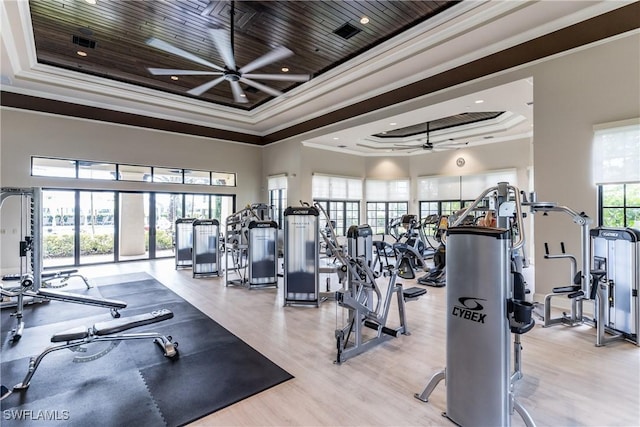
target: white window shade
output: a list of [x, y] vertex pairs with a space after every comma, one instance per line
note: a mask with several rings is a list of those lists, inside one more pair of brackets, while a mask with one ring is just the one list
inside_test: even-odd
[[493, 171], [482, 174], [463, 176], [461, 178], [461, 200], [473, 200], [475, 199], [488, 188], [495, 186], [500, 182], [508, 182], [510, 185], [517, 186], [517, 173], [516, 169], [508, 169], [504, 170]]
[[426, 201], [449, 200], [460, 200], [460, 176], [432, 176], [430, 177], [422, 177], [418, 178], [418, 187], [417, 191], [419, 200]]
[[320, 175], [314, 174], [312, 178], [312, 199], [318, 199], [341, 200], [362, 200], [362, 179], [350, 178], [336, 176]]
[[628, 125], [595, 130], [594, 137], [593, 162], [594, 184], [606, 184], [636, 182], [640, 182], [640, 121]]
[[274, 175], [276, 176], [272, 176], [268, 177], [268, 190], [287, 189], [287, 176], [285, 175]]
[[379, 180], [366, 180], [365, 185], [366, 201], [408, 201], [410, 197], [410, 180], [391, 180], [387, 181]]

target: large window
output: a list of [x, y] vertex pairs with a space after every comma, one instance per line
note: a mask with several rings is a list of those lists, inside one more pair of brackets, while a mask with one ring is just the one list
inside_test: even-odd
[[225, 218], [235, 211], [235, 195], [180, 194], [137, 192], [69, 190], [43, 190], [43, 267], [72, 266], [138, 259], [149, 259], [173, 256], [175, 220], [186, 216], [197, 218], [216, 218], [223, 224]]
[[635, 119], [624, 121], [594, 126], [593, 166], [594, 180], [598, 188], [598, 224], [602, 226], [640, 228], [640, 119]]
[[604, 184], [599, 186], [600, 225], [612, 227], [630, 227], [640, 229], [640, 183], [632, 183], [628, 184]]
[[513, 185], [517, 185], [517, 173], [516, 169], [490, 171], [482, 174], [460, 176], [439, 176], [419, 177], [418, 182], [418, 194], [420, 210], [420, 217], [424, 218], [431, 214], [443, 215], [447, 216], [459, 210], [480, 195], [484, 190], [495, 185], [499, 182], [508, 182]]
[[51, 158], [32, 156], [31, 175], [61, 178], [69, 178], [99, 180], [115, 180], [200, 185], [229, 186], [236, 187], [236, 174], [232, 173], [178, 168], [169, 168], [122, 164], [104, 162], [80, 160]]
[[312, 178], [312, 196], [314, 201], [322, 206], [331, 220], [335, 223], [334, 227], [337, 234], [345, 236], [350, 225], [360, 225], [360, 201], [362, 198], [362, 180], [358, 178], [314, 174]]
[[365, 190], [367, 202], [367, 222], [371, 227], [374, 234], [389, 234], [389, 225], [390, 221], [408, 213], [408, 205], [410, 184], [410, 180], [392, 180], [388, 181], [376, 180], [367, 180], [365, 183]]

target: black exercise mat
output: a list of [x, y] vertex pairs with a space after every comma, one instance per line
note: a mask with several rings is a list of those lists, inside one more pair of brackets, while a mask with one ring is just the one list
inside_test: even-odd
[[[31, 380], [31, 387], [25, 392], [15, 392], [0, 403], [3, 426], [48, 425], [108, 426], [121, 425], [151, 426], [166, 425], [183, 425], [272, 387], [293, 377], [153, 278], [120, 284], [99, 286], [97, 290], [103, 297], [124, 300], [128, 305], [122, 312], [122, 318], [162, 308], [170, 308], [174, 314], [173, 319], [129, 330], [125, 333], [153, 331], [172, 336], [179, 344], [179, 358], [172, 360], [164, 357], [158, 346], [150, 340], [135, 340], [122, 342], [106, 356], [88, 363], [70, 363], [76, 354], [63, 349], [47, 355]], [[37, 332], [39, 328], [48, 328], [60, 321], [56, 319], [56, 306], [63, 321], [69, 316], [64, 302], [49, 302], [46, 316], [36, 316], [25, 331], [22, 340], [28, 340], [30, 336], [41, 338]], [[2, 383], [9, 387], [22, 381], [27, 371], [29, 357], [6, 361], [4, 356], [0, 367]], [[69, 322], [60, 331], [82, 325], [89, 326], [95, 322], [96, 316], [91, 315]], [[109, 343], [98, 343], [88, 347], [90, 354], [106, 347]], [[41, 349], [50, 344], [43, 340]], [[110, 320], [105, 317], [97, 321]], [[21, 341], [16, 346], [26, 344]]]

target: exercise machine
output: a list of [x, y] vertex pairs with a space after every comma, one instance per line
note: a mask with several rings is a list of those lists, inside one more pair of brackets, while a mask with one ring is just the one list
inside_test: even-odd
[[594, 269], [605, 272], [594, 284], [597, 288], [596, 326], [597, 330], [596, 346], [602, 346], [615, 340], [626, 340], [640, 346], [638, 339], [638, 332], [640, 328], [640, 306], [638, 293], [640, 281], [640, 230], [631, 228], [598, 227], [590, 231], [593, 245]]
[[[593, 220], [583, 212], [578, 212], [566, 206], [562, 206], [551, 202], [537, 202], [536, 197], [533, 193], [530, 201], [523, 201], [523, 206], [528, 206], [532, 214], [541, 212], [546, 215], [551, 212], [559, 212], [569, 215], [574, 223], [580, 226], [581, 248], [580, 261], [581, 269], [576, 272], [577, 264], [576, 258], [574, 255], [571, 268], [572, 280], [568, 285], [553, 288], [550, 294], [545, 295], [543, 320], [546, 327], [562, 324], [569, 326], [574, 326], [593, 321], [583, 316], [583, 302], [597, 298], [591, 291], [591, 281], [592, 277], [589, 230]], [[552, 318], [551, 313], [551, 300], [556, 297], [565, 297], [571, 299], [571, 310], [569, 314], [563, 313], [561, 317]], [[564, 253], [553, 255], [548, 253], [548, 246], [545, 244], [545, 259], [571, 258]]]
[[[513, 254], [519, 251], [525, 242], [519, 189], [506, 183], [501, 183], [484, 191], [447, 230], [447, 266], [446, 368], [434, 374], [422, 392], [414, 396], [425, 403], [440, 381], [446, 380], [446, 417], [459, 426], [489, 425], [494, 426], [509, 426], [514, 409], [521, 416], [528, 427], [535, 425], [530, 415], [516, 399], [513, 389], [514, 381], [522, 376], [518, 366], [515, 376], [511, 372], [510, 332], [520, 334], [529, 331], [535, 322], [531, 317], [533, 305], [521, 299], [524, 295], [522, 287], [516, 294], [513, 286], [518, 273]], [[460, 226], [469, 212], [481, 203], [487, 197], [494, 199], [497, 216], [497, 227]], [[517, 354], [516, 363], [521, 363]]]
[[[423, 256], [407, 243], [397, 243], [393, 245], [396, 263], [388, 272], [387, 288], [383, 291], [377, 282], [379, 275], [372, 259], [372, 231], [369, 225], [351, 226], [347, 238], [347, 252], [345, 253], [333, 248], [347, 278], [346, 286], [336, 292], [336, 303], [347, 310], [348, 315], [345, 326], [335, 330], [337, 353], [335, 363], [340, 364], [392, 338], [410, 334], [407, 327], [405, 312], [405, 301], [416, 300], [426, 293], [425, 289], [415, 287], [406, 289], [397, 281], [399, 266], [403, 263], [414, 263]], [[399, 325], [392, 327], [388, 326], [389, 315], [395, 296]], [[329, 248], [334, 244], [325, 234], [321, 234]], [[321, 206], [317, 205], [318, 209], [326, 215]]]
[[193, 223], [196, 218], [178, 218], [175, 223], [175, 269], [192, 267], [193, 263]]
[[270, 208], [264, 204], [252, 204], [226, 218], [225, 242], [226, 262], [225, 276], [226, 286], [235, 285], [245, 286], [249, 288], [277, 286], [278, 282], [277, 269], [277, 224], [270, 219]]
[[193, 243], [192, 252], [192, 270], [194, 278], [215, 275], [220, 276], [219, 233], [219, 221], [216, 219], [199, 219], [192, 222], [192, 239]]
[[[161, 309], [152, 312], [126, 318], [99, 323], [89, 327], [78, 327], [62, 332], [54, 334], [51, 338], [52, 346], [48, 347], [37, 356], [31, 358], [29, 364], [27, 373], [22, 382], [14, 386], [12, 391], [24, 391], [30, 386], [32, 378], [45, 356], [54, 352], [65, 349], [82, 353], [86, 351], [86, 346], [93, 343], [108, 342], [112, 345], [100, 353], [90, 356], [77, 356], [73, 362], [85, 362], [94, 360], [105, 355], [122, 341], [127, 340], [151, 339], [162, 349], [164, 357], [175, 358], [178, 354], [177, 350], [178, 342], [172, 342], [172, 337], [155, 332], [121, 334], [121, 332], [134, 328], [159, 322], [173, 318], [173, 312], [167, 309]], [[1, 400], [7, 397], [11, 393], [4, 393]]]
[[[318, 307], [321, 301], [319, 290], [319, 212], [318, 207], [308, 206], [290, 207], [283, 212], [284, 218], [284, 305], [314, 305]], [[333, 244], [329, 238], [325, 240], [329, 247], [337, 256], [339, 251]]]
[[[582, 289], [582, 278], [577, 269], [577, 260], [575, 255], [567, 253], [564, 242], [560, 242], [561, 253], [550, 253], [549, 245], [546, 241], [544, 244], [545, 252], [544, 258], [548, 260], [561, 260], [565, 259], [569, 261], [570, 269], [568, 285], [556, 287], [553, 288], [551, 293], [545, 295], [544, 304], [544, 314], [540, 315], [544, 322], [543, 326], [548, 327], [559, 324], [563, 324], [571, 327], [575, 326], [582, 325], [585, 320], [583, 313], [583, 299], [577, 297]], [[567, 296], [571, 302], [570, 313], [563, 312], [561, 316], [556, 317], [552, 317], [551, 312], [551, 299], [558, 296]]]
[[418, 279], [418, 284], [435, 287], [444, 287], [446, 284], [446, 247], [443, 237], [448, 227], [448, 217], [446, 216], [430, 215], [424, 219], [425, 226], [428, 224], [436, 224], [433, 236], [438, 244], [437, 248], [432, 246], [434, 250], [432, 258], [434, 266], [428, 270], [426, 274]]
[[[115, 319], [120, 316], [119, 310], [125, 308], [127, 303], [117, 300], [98, 298], [86, 295], [42, 288], [43, 275], [42, 270], [42, 192], [40, 188], [34, 187], [32, 188], [1, 188], [0, 207], [10, 197], [15, 196], [20, 198], [21, 204], [21, 235], [25, 237], [20, 243], [20, 278], [18, 287], [6, 288], [0, 285], [0, 294], [10, 300], [8, 306], [15, 307], [15, 311], [12, 315], [16, 320], [15, 327], [10, 331], [11, 340], [18, 341], [24, 332], [24, 306], [30, 304], [51, 301], [59, 301], [108, 308]], [[25, 215], [24, 209], [25, 205], [28, 211]]]

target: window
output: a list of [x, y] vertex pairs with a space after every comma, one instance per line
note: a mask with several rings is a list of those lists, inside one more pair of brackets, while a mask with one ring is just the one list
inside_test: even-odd
[[60, 177], [67, 178], [76, 178], [76, 161], [60, 159], [46, 158], [42, 158], [32, 157], [32, 176]]
[[151, 167], [147, 166], [141, 166], [120, 164], [118, 167], [118, 180], [129, 181], [150, 182], [152, 174]]
[[494, 170], [483, 174], [460, 176], [438, 176], [422, 177], [418, 179], [418, 194], [420, 210], [420, 218], [424, 218], [430, 214], [449, 215], [459, 210], [466, 205], [468, 200], [473, 201], [488, 188], [496, 186], [498, 182], [508, 182], [513, 185], [517, 185], [517, 169]]
[[408, 203], [409, 197], [410, 181], [408, 180], [392, 180], [388, 181], [376, 180], [366, 180], [365, 185], [365, 190], [367, 202], [367, 220], [374, 234], [388, 234], [389, 230], [388, 226], [390, 221], [403, 215], [408, 213]]
[[[321, 205], [329, 217], [334, 223], [334, 229], [337, 235], [346, 236], [348, 229], [353, 225], [360, 225], [360, 203], [356, 201], [342, 201], [318, 200], [316, 199], [313, 201]], [[320, 226], [325, 226], [322, 222]]]
[[211, 185], [211, 175], [209, 171], [188, 170], [186, 168], [184, 171], [184, 184], [190, 184]]
[[150, 259], [173, 256], [175, 219], [186, 217], [216, 218], [221, 222], [235, 210], [235, 196], [229, 195], [108, 191], [65, 190], [45, 189], [42, 194], [43, 223], [42, 228], [43, 241], [42, 245], [43, 263], [45, 268], [65, 266], [72, 266], [137, 259]]
[[625, 227], [640, 228], [640, 183], [632, 183], [628, 184], [604, 184], [599, 186], [599, 204], [600, 206], [599, 225], [611, 227]]
[[335, 222], [335, 230], [338, 235], [345, 236], [349, 227], [360, 223], [360, 201], [362, 197], [362, 180], [358, 178], [314, 174], [312, 178], [312, 196], [314, 201], [322, 205], [330, 219]]
[[116, 180], [116, 164], [86, 161], [78, 161], [78, 178], [104, 180]]
[[371, 226], [373, 234], [389, 234], [389, 228], [388, 226], [391, 220], [401, 217], [403, 215], [408, 213], [408, 202], [367, 202], [367, 224]]
[[158, 183], [183, 183], [183, 178], [182, 169], [175, 169], [155, 167], [153, 169], [153, 182]]
[[615, 227], [627, 227], [640, 228], [640, 118], [624, 121], [594, 126], [593, 167], [593, 177], [598, 189], [598, 224], [602, 226]]
[[108, 180], [188, 184], [224, 186], [236, 186], [236, 173], [217, 172], [176, 168], [166, 168], [147, 166], [121, 164], [97, 161], [45, 158], [32, 156], [31, 176], [39, 176], [99, 180]]

